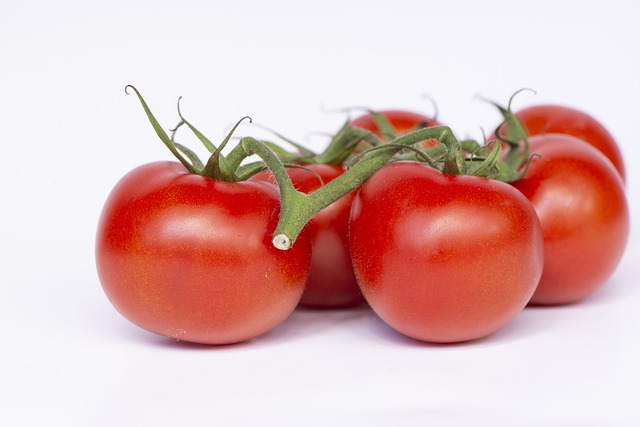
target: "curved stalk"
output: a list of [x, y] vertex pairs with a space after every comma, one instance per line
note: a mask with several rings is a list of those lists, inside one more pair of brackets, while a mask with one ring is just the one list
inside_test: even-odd
[[451, 129], [445, 126], [440, 126], [421, 129], [408, 133], [396, 139], [388, 148], [373, 150], [369, 152], [359, 161], [341, 175], [312, 193], [306, 194], [295, 189], [284, 167], [274, 152], [261, 142], [251, 137], [242, 138], [240, 144], [248, 155], [256, 154], [261, 158], [274, 175], [280, 189], [281, 197], [281, 208], [279, 221], [273, 237], [273, 244], [277, 249], [286, 250], [292, 247], [299, 234], [306, 224], [316, 213], [360, 186], [374, 173], [387, 164], [396, 153], [404, 148], [428, 139], [436, 139], [449, 147], [459, 145]]

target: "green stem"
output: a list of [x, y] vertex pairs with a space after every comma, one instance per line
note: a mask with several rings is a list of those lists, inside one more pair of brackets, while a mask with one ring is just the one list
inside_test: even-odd
[[383, 115], [375, 111], [369, 111], [369, 112], [379, 130], [379, 134], [380, 138], [384, 141], [389, 141], [394, 139], [398, 136], [396, 131], [388, 119]]
[[242, 148], [239, 144], [230, 151], [226, 157], [229, 169], [237, 172], [238, 169], [247, 156], [246, 152]]
[[449, 147], [459, 145], [450, 128], [442, 126], [421, 129], [408, 133], [398, 138], [387, 148], [376, 149], [369, 152], [359, 161], [341, 175], [312, 193], [306, 194], [295, 189], [283, 165], [274, 152], [259, 141], [250, 137], [243, 138], [240, 143], [248, 155], [256, 154], [261, 158], [273, 174], [279, 186], [281, 195], [281, 208], [279, 221], [273, 237], [273, 244], [276, 248], [284, 250], [291, 248], [299, 234], [306, 224], [316, 213], [360, 186], [373, 174], [388, 163], [398, 151], [402, 150], [404, 146], [411, 146], [427, 139], [436, 139]]
[[[300, 212], [304, 209], [306, 195], [295, 189], [281, 161], [275, 153], [263, 143], [251, 137], [245, 137], [240, 140], [240, 145], [249, 156], [255, 154], [259, 156], [271, 171], [277, 182], [280, 189], [281, 205], [279, 226], [284, 221], [288, 223], [298, 224], [302, 222], [295, 236], [297, 236], [312, 215], [307, 218]], [[272, 243], [278, 249], [288, 249], [292, 246], [293, 241], [285, 235], [281, 236], [276, 230]]]
[[317, 155], [313, 158], [314, 162], [320, 164], [343, 165], [361, 141], [365, 141], [371, 146], [378, 146], [381, 142], [374, 133], [363, 129], [352, 127], [347, 121], [333, 138], [325, 150]]

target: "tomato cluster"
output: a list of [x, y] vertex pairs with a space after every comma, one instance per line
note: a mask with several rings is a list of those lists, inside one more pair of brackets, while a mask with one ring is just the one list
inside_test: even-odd
[[[544, 105], [512, 113], [510, 108], [499, 107], [505, 119], [486, 144], [457, 140], [451, 129], [429, 116], [402, 110], [368, 112], [344, 124], [323, 153], [316, 154], [297, 144], [294, 154], [273, 143], [246, 137], [227, 155], [221, 154], [232, 133], [217, 147], [180, 114], [180, 125], [189, 128], [211, 152], [206, 163], [162, 130], [138, 91], [134, 89], [156, 133], [181, 162], [156, 162], [141, 166], [124, 176], [109, 195], [99, 221], [96, 244], [97, 271], [105, 293], [116, 309], [133, 323], [152, 332], [179, 340], [207, 344], [230, 344], [252, 339], [279, 325], [298, 305], [335, 309], [367, 304], [391, 327], [412, 338], [430, 342], [458, 342], [484, 337], [502, 328], [529, 304], [548, 305], [575, 303], [596, 291], [611, 277], [622, 256], [629, 232], [629, 216], [624, 183], [625, 171], [620, 150], [607, 130], [591, 116], [572, 108]], [[248, 163], [244, 160], [256, 153], [262, 161]]]

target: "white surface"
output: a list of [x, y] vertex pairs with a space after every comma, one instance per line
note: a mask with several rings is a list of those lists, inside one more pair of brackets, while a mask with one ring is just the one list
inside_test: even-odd
[[[371, 1], [327, 1], [308, 4], [292, 1], [191, 2], [135, 1], [0, 2], [0, 116], [3, 159], [0, 175], [2, 184], [0, 296], [0, 426], [152, 426], [177, 425], [252, 426], [514, 426], [639, 426], [638, 387], [640, 380], [639, 203], [640, 175], [632, 160], [640, 156], [637, 121], [640, 116], [639, 3], [631, 0], [598, 3], [545, 1], [532, 2], [490, 1], [393, 2], [388, 6], [373, 6]], [[345, 116], [322, 110], [365, 105], [374, 108], [394, 107], [432, 112], [426, 93], [437, 101], [441, 119], [460, 133], [481, 138], [481, 129], [495, 126], [498, 113], [473, 97], [478, 94], [503, 102], [518, 88], [535, 88], [538, 94], [523, 93], [516, 105], [557, 101], [579, 107], [597, 116], [618, 138], [628, 163], [628, 195], [632, 209], [632, 233], [625, 257], [611, 281], [590, 299], [571, 307], [526, 310], [504, 329], [483, 341], [451, 346], [419, 344], [395, 334], [367, 310], [324, 312], [298, 311], [272, 333], [243, 345], [215, 348], [178, 344], [138, 329], [115, 312], [101, 290], [94, 268], [93, 241], [100, 208], [115, 181], [135, 165], [171, 156], [150, 128], [135, 97], [124, 95], [125, 84], [137, 85], [166, 128], [176, 123], [175, 100], [183, 95], [183, 112], [214, 140], [220, 138], [243, 114], [311, 146], [321, 147], [325, 139], [311, 133], [336, 131]]]

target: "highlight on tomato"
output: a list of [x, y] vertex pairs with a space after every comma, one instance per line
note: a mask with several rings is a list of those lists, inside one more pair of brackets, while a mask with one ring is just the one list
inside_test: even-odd
[[132, 323], [151, 332], [182, 341], [205, 344], [230, 344], [248, 340], [270, 331], [290, 315], [300, 300], [310, 267], [311, 246], [305, 231], [294, 249], [285, 252], [277, 249], [271, 244], [280, 209], [278, 190], [272, 185], [261, 182], [247, 182], [246, 178], [261, 169], [262, 164], [240, 165], [248, 155], [240, 145], [227, 156], [220, 154], [232, 133], [217, 148], [181, 116], [182, 122], [194, 132], [212, 153], [205, 165], [191, 151], [176, 142], [164, 132], [135, 88], [127, 86], [137, 94], [155, 131], [180, 162], [155, 162], [135, 168], [119, 181], [107, 199], [99, 220], [96, 242], [96, 260], [98, 275], [105, 293], [115, 308]]

